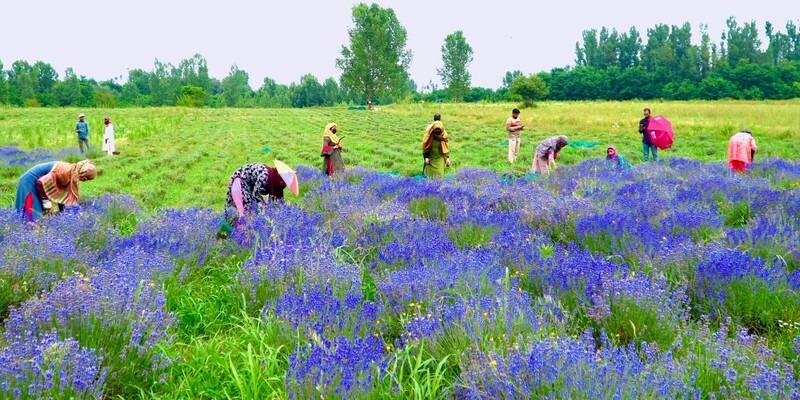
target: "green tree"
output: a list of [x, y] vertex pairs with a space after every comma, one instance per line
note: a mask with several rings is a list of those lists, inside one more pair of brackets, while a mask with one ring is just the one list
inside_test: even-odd
[[460, 101], [465, 94], [469, 93], [471, 82], [471, 75], [468, 70], [468, 66], [473, 60], [473, 50], [464, 37], [462, 31], [457, 31], [445, 37], [445, 42], [441, 49], [442, 53], [443, 67], [437, 71], [448, 91], [455, 102]]
[[190, 107], [200, 107], [208, 105], [210, 96], [202, 87], [196, 86], [183, 86], [181, 89], [181, 95], [177, 101], [177, 106]]
[[515, 79], [522, 76], [521, 71], [515, 70], [514, 72], [507, 71], [504, 76], [502, 81], [502, 85], [497, 91], [497, 99], [512, 100], [509, 90], [512, 83]]
[[72, 68], [67, 68], [65, 72], [64, 80], [56, 83], [53, 89], [54, 98], [59, 106], [77, 106], [83, 102], [83, 95], [81, 91], [81, 86], [79, 78], [77, 77]]
[[581, 42], [576, 42], [575, 49], [576, 58], [575, 61], [576, 66], [589, 66], [596, 65], [599, 57], [599, 48], [596, 29], [590, 29], [582, 32], [583, 45]]
[[706, 77], [711, 73], [712, 67], [712, 49], [707, 25], [700, 24], [701, 40], [697, 55], [697, 69], [699, 72], [701, 79]]
[[407, 30], [402, 26], [391, 8], [382, 8], [376, 4], [367, 5], [362, 2], [352, 8], [352, 15], [355, 26], [349, 30], [350, 47], [342, 46], [341, 57], [336, 59], [336, 66], [342, 71], [341, 85], [353, 97], [365, 96], [367, 101], [386, 95], [399, 94], [405, 88], [408, 77], [408, 70], [413, 55], [406, 48]]
[[112, 108], [116, 107], [116, 98], [112, 90], [106, 87], [102, 86], [97, 86], [93, 94], [94, 102], [97, 107], [106, 108]]
[[208, 72], [207, 61], [200, 54], [196, 54], [190, 58], [182, 60], [177, 67], [177, 74], [180, 78], [182, 85], [181, 92], [183, 96], [183, 87], [200, 87], [206, 94], [210, 94], [213, 88], [213, 81], [210, 77]]
[[522, 100], [526, 106], [532, 105], [534, 101], [541, 100], [545, 98], [549, 94], [549, 90], [542, 76], [531, 74], [526, 77], [523, 76], [516, 79], [511, 83], [510, 93], [514, 96]]
[[622, 71], [638, 66], [640, 62], [640, 54], [642, 47], [642, 42], [641, 37], [638, 31], [635, 27], [631, 27], [627, 33], [623, 33], [619, 36], [618, 55], [618, 65]]
[[155, 59], [154, 69], [149, 78], [149, 92], [152, 97], [152, 105], [158, 106], [167, 105], [175, 105], [180, 91], [180, 80], [174, 81], [172, 73], [173, 66], [168, 63], [163, 63]]
[[277, 108], [284, 108], [291, 107], [291, 98], [288, 85], [278, 84], [273, 78], [265, 77], [262, 86], [256, 93], [257, 104], [262, 107]]
[[742, 61], [747, 61], [751, 63], [759, 63], [764, 58], [760, 49], [761, 45], [761, 41], [758, 36], [758, 31], [754, 22], [746, 23], [740, 27], [733, 16], [726, 21], [727, 31], [723, 33], [723, 40], [726, 45], [726, 53], [729, 64], [734, 68]]
[[13, 63], [11, 68], [8, 72], [9, 86], [9, 97], [10, 103], [19, 106], [25, 105], [26, 100], [30, 100], [35, 99], [38, 85], [38, 78], [34, 75], [32, 66], [27, 61], [18, 60]]
[[9, 100], [9, 88], [5, 70], [3, 68], [3, 64], [0, 60], [0, 104], [7, 104]]
[[469, 102], [496, 102], [499, 98], [498, 94], [490, 88], [476, 87], [472, 87], [469, 92], [464, 97], [464, 101]]
[[323, 91], [324, 105], [331, 106], [341, 102], [342, 98], [340, 89], [338, 84], [334, 78], [330, 77], [325, 80], [323, 84]]
[[235, 106], [244, 100], [250, 97], [252, 90], [249, 84], [249, 75], [243, 70], [239, 69], [237, 65], [233, 65], [227, 77], [222, 80], [222, 97], [225, 105], [231, 107]]
[[42, 61], [37, 61], [32, 67], [32, 74], [36, 77], [37, 83], [36, 98], [41, 105], [46, 106], [51, 106], [56, 104], [53, 94], [54, 85], [58, 82], [58, 74], [51, 65]]
[[523, 74], [518, 70], [512, 71], [514, 72], [508, 71], [506, 72], [502, 82], [502, 87], [506, 89], [510, 89], [510, 87], [514, 80], [519, 77], [523, 76]]
[[734, 84], [718, 76], [711, 76], [702, 80], [700, 85], [699, 94], [701, 99], [710, 100], [715, 100], [734, 97], [736, 89]]
[[312, 106], [319, 106], [323, 104], [324, 100], [324, 92], [323, 87], [315, 76], [311, 74], [306, 74], [301, 77], [300, 84], [297, 86], [292, 94], [292, 106], [300, 108]]

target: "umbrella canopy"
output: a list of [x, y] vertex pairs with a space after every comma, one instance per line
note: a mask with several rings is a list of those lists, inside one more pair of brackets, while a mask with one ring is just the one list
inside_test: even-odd
[[674, 132], [670, 121], [661, 114], [650, 119], [647, 130], [650, 135], [651, 143], [660, 149], [667, 149], [672, 146], [674, 137]]
[[276, 159], [274, 162], [276, 168], [279, 174], [286, 184], [288, 188], [294, 195], [298, 195], [299, 191], [298, 186], [298, 182], [296, 172], [286, 164]]

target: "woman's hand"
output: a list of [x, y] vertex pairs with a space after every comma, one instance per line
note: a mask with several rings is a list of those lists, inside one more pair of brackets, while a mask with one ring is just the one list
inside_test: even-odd
[[446, 166], [449, 167], [451, 166], [451, 162], [449, 158], [446, 158], [445, 161]]
[[430, 163], [431, 163], [429, 158], [425, 158], [424, 161], [425, 165], [430, 165]]

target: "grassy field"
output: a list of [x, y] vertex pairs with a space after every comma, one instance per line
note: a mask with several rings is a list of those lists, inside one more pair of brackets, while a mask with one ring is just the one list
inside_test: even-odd
[[[673, 123], [676, 134], [675, 148], [661, 153], [662, 158], [685, 157], [708, 161], [725, 160], [727, 139], [736, 131], [747, 127], [753, 131], [760, 148], [759, 160], [770, 156], [796, 160], [800, 154], [800, 134], [796, 125], [800, 100], [767, 102], [726, 101], [722, 102], [597, 102], [545, 103], [523, 110], [521, 117], [526, 125], [521, 148], [521, 159], [513, 166], [506, 162], [505, 132], [503, 125], [514, 104], [420, 104], [387, 106], [376, 112], [350, 111], [343, 107], [304, 109], [198, 109], [176, 108], [120, 109], [0, 109], [0, 135], [4, 145], [18, 146], [25, 151], [36, 148], [58, 149], [77, 145], [73, 128], [78, 113], [85, 112], [91, 128], [90, 141], [98, 149], [101, 144], [103, 115], [110, 115], [116, 127], [117, 147], [121, 155], [113, 158], [96, 151], [89, 153], [99, 168], [99, 178], [82, 186], [85, 195], [96, 196], [105, 193], [130, 193], [147, 208], [164, 207], [208, 206], [218, 210], [222, 207], [229, 177], [233, 170], [247, 162], [269, 162], [275, 157], [291, 164], [320, 165], [321, 132], [327, 122], [336, 122], [345, 147], [344, 158], [348, 166], [360, 166], [408, 176], [419, 174], [421, 170], [419, 143], [424, 128], [436, 112], [440, 113], [451, 137], [452, 172], [468, 166], [477, 166], [499, 171], [527, 172], [535, 146], [543, 138], [556, 134], [567, 134], [571, 139], [617, 146], [621, 153], [635, 163], [641, 160], [640, 136], [636, 131], [643, 107], [651, 107], [654, 115], [665, 114]], [[22, 167], [3, 168], [0, 178], [0, 198], [3, 204], [12, 204], [17, 177], [25, 171]], [[564, 164], [575, 164], [586, 158], [603, 157], [603, 149], [599, 146], [589, 149], [571, 147], [562, 152], [559, 161]]]
[[[526, 129], [519, 164], [507, 164], [503, 123], [513, 105], [394, 105], [375, 112], [331, 108], [295, 110], [191, 109], [0, 109], [0, 163], [0, 209], [0, 398], [295, 399], [637, 398], [796, 398], [800, 380], [800, 139], [794, 125], [800, 100], [784, 102], [596, 103], [548, 103], [522, 111]], [[103, 115], [109, 114], [116, 124], [119, 157], [91, 151], [100, 172], [97, 180], [82, 183], [83, 205], [24, 225], [11, 205], [18, 176], [45, 156], [79, 160], [72, 126], [79, 111], [87, 114], [93, 146], [100, 148]], [[249, 214], [225, 241], [217, 235], [230, 172], [246, 162], [269, 162], [276, 158], [298, 166], [302, 193]], [[446, 180], [403, 178], [419, 174], [421, 131], [438, 111], [452, 137], [452, 167]], [[667, 162], [641, 164], [637, 124], [644, 106], [671, 118], [677, 132], [675, 148], [660, 154]], [[556, 133], [603, 144], [592, 148], [567, 147], [558, 162], [569, 165], [544, 179], [526, 174], [536, 142]], [[318, 171], [322, 128], [330, 121], [338, 122], [349, 167], [342, 179], [330, 179]], [[746, 174], [732, 173], [724, 163], [729, 135], [745, 126], [755, 133], [761, 152]], [[598, 160], [611, 143], [637, 165], [630, 169], [606, 169]], [[501, 176], [472, 166], [519, 173]]]

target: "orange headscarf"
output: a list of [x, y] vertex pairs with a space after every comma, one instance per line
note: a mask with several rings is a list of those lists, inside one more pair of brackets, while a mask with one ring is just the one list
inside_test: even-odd
[[96, 167], [88, 160], [84, 160], [74, 164], [63, 162], [57, 162], [51, 171], [46, 175], [39, 179], [48, 198], [53, 202], [70, 206], [76, 204], [80, 198], [78, 181], [95, 179], [96, 173]]

